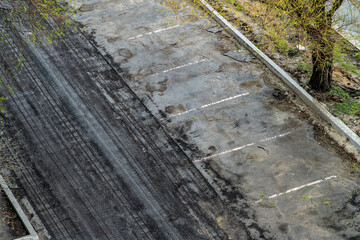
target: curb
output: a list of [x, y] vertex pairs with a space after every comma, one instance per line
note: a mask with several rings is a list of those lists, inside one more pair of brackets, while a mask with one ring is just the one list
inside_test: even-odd
[[[338, 34], [339, 34], [359, 50], [360, 50], [360, 41], [359, 37], [354, 37], [354, 34], [355, 32], [349, 30], [343, 29], [337, 24], [332, 28], [335, 29]], [[357, 9], [359, 13], [359, 8], [355, 6], [353, 2], [352, 1], [348, 1], [348, 5], [349, 4], [353, 7]], [[351, 12], [350, 14], [352, 14]]]
[[29, 234], [29, 235], [24, 236], [16, 239], [14, 240], [39, 240], [38, 234], [36, 232], [27, 217], [16, 199], [2, 176], [0, 174], [0, 184], [2, 188], [6, 194], [10, 202], [14, 208], [17, 214], [20, 218], [25, 228]]
[[344, 30], [339, 30], [337, 26], [334, 27], [334, 28], [337, 32], [339, 34], [344, 38], [350, 43], [355, 46], [359, 51], [360, 49], [360, 44], [359, 40], [353, 37], [350, 31], [343, 29]]
[[331, 124], [340, 134], [344, 136], [360, 151], [360, 138], [347, 126], [339, 119], [335, 117], [326, 109], [324, 105], [315, 99], [308, 93], [294, 80], [282, 69], [267, 56], [250, 41], [241, 33], [229, 22], [223, 17], [210, 5], [204, 0], [200, 0], [205, 10], [211, 13], [213, 18], [231, 35], [239, 42], [248, 50], [253, 54], [264, 64], [278, 77], [296, 93], [301, 99], [327, 122]]

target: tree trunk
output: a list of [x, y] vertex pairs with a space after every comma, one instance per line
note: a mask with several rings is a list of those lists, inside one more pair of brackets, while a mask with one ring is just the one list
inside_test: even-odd
[[318, 33], [313, 35], [314, 47], [312, 53], [312, 58], [313, 68], [312, 75], [309, 82], [310, 87], [315, 90], [324, 92], [330, 90], [332, 77], [332, 72], [334, 43], [332, 37], [332, 29], [329, 30], [325, 29], [318, 31]]
[[332, 55], [328, 56], [325, 56], [325, 54], [313, 52], [312, 56], [313, 62], [313, 68], [312, 75], [309, 82], [310, 87], [315, 90], [325, 92], [329, 90], [330, 90], [332, 77]]

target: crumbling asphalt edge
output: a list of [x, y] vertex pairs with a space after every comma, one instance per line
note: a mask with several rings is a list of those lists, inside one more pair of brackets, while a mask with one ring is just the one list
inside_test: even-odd
[[204, 0], [199, 0], [203, 4], [203, 8], [207, 11], [210, 12], [212, 17], [231, 35], [240, 43], [252, 53], [289, 87], [310, 107], [323, 119], [334, 127], [339, 133], [345, 137], [360, 151], [360, 138], [347, 126], [339, 119], [335, 117], [326, 109], [324, 104], [321, 103], [315, 99], [308, 93], [294, 80], [281, 68], [259, 49], [239, 31], [229, 22], [223, 17], [210, 5]]
[[0, 183], [1, 187], [5, 193], [16, 212], [23, 224], [29, 235], [24, 236], [16, 239], [14, 240], [39, 240], [38, 234], [36, 232], [27, 217], [16, 199], [10, 189], [3, 177], [0, 174]]

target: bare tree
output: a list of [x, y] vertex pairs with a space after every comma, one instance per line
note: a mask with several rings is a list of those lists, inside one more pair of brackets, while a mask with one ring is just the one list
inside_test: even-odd
[[[228, 5], [232, 4], [234, 8], [248, 13], [254, 18], [251, 7], [247, 2], [260, 3], [265, 6], [264, 11], [273, 11], [272, 15], [263, 17], [264, 22], [271, 21], [276, 24], [269, 26], [264, 26], [266, 32], [271, 31], [269, 35], [273, 34], [275, 37], [269, 36], [269, 40], [287, 42], [284, 39], [287, 33], [284, 33], [289, 30], [298, 32], [298, 36], [305, 36], [306, 40], [310, 39], [306, 48], [311, 50], [312, 74], [310, 78], [309, 84], [311, 88], [320, 91], [328, 91], [331, 86], [334, 58], [334, 49], [338, 40], [341, 40], [341, 38], [334, 28], [338, 15], [337, 11], [343, 4], [345, 0], [208, 0], [213, 6], [226, 16], [229, 10]], [[166, 5], [172, 9], [177, 15], [185, 2], [190, 2], [195, 7], [201, 6], [201, 0], [165, 0]], [[352, 3], [352, 7], [360, 10], [360, 3], [356, 0], [346, 0]], [[241, 10], [244, 4], [248, 6]], [[273, 19], [274, 17], [278, 18], [278, 21]], [[238, 20], [234, 19], [235, 23]], [[346, 25], [346, 22], [341, 25]]]
[[321, 91], [327, 91], [330, 89], [331, 85], [333, 66], [334, 54], [334, 45], [338, 36], [333, 28], [333, 20], [334, 15], [339, 8], [343, 4], [344, 0], [262, 0], [266, 5], [272, 8], [279, 10], [303, 29], [312, 41], [312, 59], [313, 69], [309, 84], [313, 89]]
[[[46, 41], [51, 43], [60, 36], [64, 36], [69, 28], [77, 28], [73, 24], [71, 17], [75, 14], [71, 4], [62, 3], [57, 0], [0, 0], [0, 115], [5, 113], [3, 104], [6, 99], [6, 92], [14, 91], [10, 85], [11, 80], [22, 68], [23, 59], [16, 51], [20, 52], [30, 44], [35, 45], [40, 42]], [[17, 49], [13, 51], [9, 51], [10, 48]], [[51, 29], [47, 26], [51, 22]], [[0, 116], [0, 122], [3, 118]]]

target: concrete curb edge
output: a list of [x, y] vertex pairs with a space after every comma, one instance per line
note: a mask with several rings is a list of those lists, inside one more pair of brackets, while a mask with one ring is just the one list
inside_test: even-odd
[[264, 64], [277, 76], [295, 92], [303, 101], [317, 113], [327, 122], [333, 126], [340, 134], [344, 136], [360, 151], [360, 138], [347, 126], [339, 119], [335, 117], [326, 109], [324, 105], [315, 99], [308, 93], [294, 80], [282, 69], [267, 56], [240, 32], [229, 22], [223, 17], [210, 5], [204, 0], [200, 0], [203, 5], [204, 9], [211, 13], [213, 18], [230, 34], [239, 42], [252, 53]]
[[343, 29], [341, 30], [340, 31], [336, 25], [334, 28], [337, 32], [339, 34], [343, 37], [350, 43], [355, 46], [359, 51], [360, 49], [360, 44], [359, 40], [353, 37], [349, 31]]
[[25, 228], [29, 234], [30, 235], [25, 236], [15, 239], [16, 240], [39, 240], [38, 234], [36, 232], [27, 217], [16, 199], [7, 184], [3, 177], [0, 174], [0, 184], [2, 189], [3, 189], [7, 196], [10, 202], [14, 208], [17, 214], [21, 220]]

